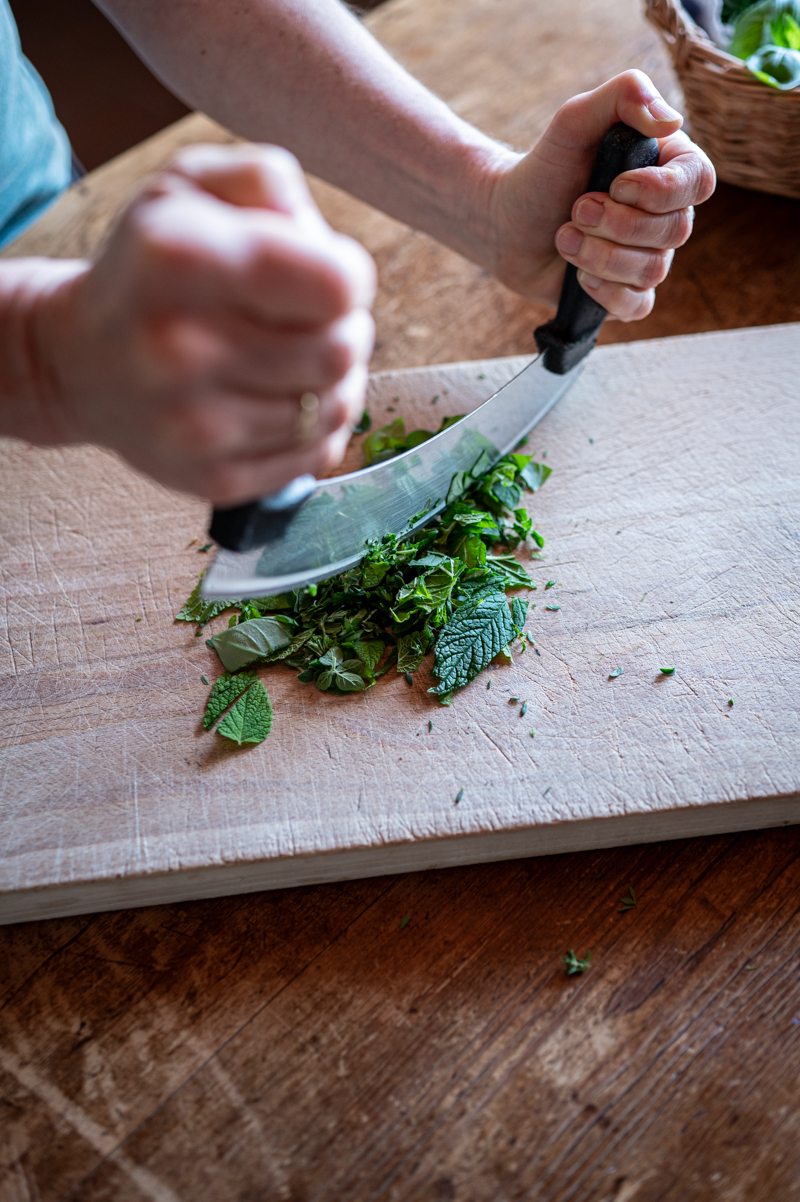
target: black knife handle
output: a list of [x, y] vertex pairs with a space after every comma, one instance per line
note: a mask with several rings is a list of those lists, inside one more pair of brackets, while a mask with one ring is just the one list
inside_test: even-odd
[[293, 516], [313, 492], [317, 482], [312, 475], [304, 475], [293, 480], [277, 493], [252, 502], [225, 509], [214, 508], [208, 534], [221, 546], [232, 551], [245, 552], [279, 539], [284, 533]]
[[[584, 358], [595, 344], [607, 310], [587, 294], [577, 281], [577, 267], [567, 264], [557, 312], [555, 318], [534, 330], [534, 337], [546, 368], [555, 374], [563, 375]], [[611, 128], [601, 142], [586, 192], [608, 192], [614, 179], [625, 171], [658, 165], [659, 148], [655, 139], [646, 137], [620, 121]]]

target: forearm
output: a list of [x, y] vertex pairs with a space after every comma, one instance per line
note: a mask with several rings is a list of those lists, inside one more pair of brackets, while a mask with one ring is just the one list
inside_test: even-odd
[[494, 176], [519, 157], [466, 123], [399, 66], [337, 0], [254, 0], [246, 7], [205, 0], [100, 0], [101, 5], [154, 70], [186, 101], [250, 140], [275, 142], [293, 151], [306, 169], [447, 244], [485, 266], [492, 267], [490, 204]]
[[64, 293], [69, 291], [70, 283], [86, 271], [86, 264], [78, 260], [12, 259], [0, 264], [0, 434], [39, 444], [71, 441], [66, 415], [60, 412], [58, 374], [53, 353], [58, 337], [56, 330], [61, 313], [68, 320], [69, 300]]

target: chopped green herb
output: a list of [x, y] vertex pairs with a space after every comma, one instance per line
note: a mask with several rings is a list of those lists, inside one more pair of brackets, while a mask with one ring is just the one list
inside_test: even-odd
[[565, 956], [563, 961], [566, 968], [567, 975], [582, 974], [590, 968], [591, 951], [587, 951], [586, 957], [582, 960], [578, 958], [573, 950], [569, 950]]
[[406, 928], [409, 924], [411, 920], [411, 916], [412, 915], [408, 914], [402, 918], [400, 922], [400, 929], [402, 930]]
[[608, 677], [609, 679], [613, 679], [619, 677], [623, 672], [623, 667], [619, 666], [609, 672]]
[[592, 444], [594, 443], [594, 439], [591, 437], [589, 437], [589, 443]]
[[429, 733], [430, 732], [432, 732], [433, 728], [433, 723], [432, 719], [429, 719], [428, 724]]
[[206, 675], [201, 675], [201, 681], [204, 685], [208, 686], [209, 683], [205, 676]]
[[138, 622], [142, 621], [144, 617], [140, 616], [139, 616], [134, 619]]
[[546, 589], [549, 589], [556, 585], [556, 581], [552, 579], [548, 580], [545, 586]]
[[546, 605], [545, 607], [547, 611], [555, 612], [559, 611], [562, 607], [559, 605]]
[[361, 417], [358, 422], [353, 428], [353, 433], [357, 435], [367, 433], [371, 427], [371, 414], [365, 409], [362, 413]]
[[[256, 598], [242, 603], [231, 600], [207, 601], [200, 596], [200, 581], [178, 617], [198, 624], [199, 628], [227, 610], [234, 610], [229, 626], [205, 641], [218, 653], [228, 676], [264, 663], [282, 662], [297, 672], [300, 681], [337, 696], [369, 689], [385, 673], [395, 670], [411, 682], [424, 657], [433, 650], [434, 693], [442, 705], [449, 706], [456, 690], [467, 684], [498, 655], [511, 660], [511, 643], [523, 638], [528, 604], [518, 596], [506, 597], [506, 590], [535, 588], [528, 573], [511, 552], [529, 537], [543, 545], [521, 503], [525, 491], [540, 487], [551, 471], [522, 453], [509, 454], [492, 466], [488, 452], [481, 452], [472, 470], [458, 473], [451, 484], [445, 509], [405, 538], [391, 534], [368, 544], [363, 561], [342, 575], [274, 597]], [[429, 437], [425, 430], [407, 436], [399, 419], [364, 438], [365, 459], [376, 462]], [[215, 699], [237, 708], [250, 686], [219, 685]], [[443, 428], [459, 419], [445, 418]]]
[[255, 680], [224, 717], [217, 727], [217, 733], [241, 746], [245, 744], [257, 744], [263, 741], [270, 732], [272, 724], [272, 708], [264, 686], [259, 680]]
[[205, 553], [209, 551], [214, 546], [213, 542], [210, 542], [197, 549], [199, 553]]
[[527, 714], [528, 704], [527, 700], [523, 702], [521, 707], [520, 716], [523, 717]]
[[534, 738], [536, 734], [536, 732], [535, 728], [531, 728], [530, 733], [530, 737]]
[[465, 789], [462, 787], [459, 791], [455, 799], [455, 803], [453, 804], [458, 804], [463, 798]]
[[250, 687], [256, 678], [256, 673], [253, 671], [241, 673], [235, 676], [226, 672], [215, 681], [207, 703], [206, 710], [203, 720], [203, 727], [207, 730], [211, 728], [225, 711]]
[[633, 887], [631, 884], [628, 894], [624, 896], [620, 899], [620, 906], [618, 912], [621, 913], [626, 912], [637, 907], [637, 904]]
[[405, 679], [406, 685], [413, 686], [413, 678], [411, 672], [405, 672]]
[[660, 670], [661, 673], [666, 676], [674, 674], [675, 670], [676, 670], [674, 666], [670, 667], [661, 667]]
[[492, 680], [490, 679], [489, 679], [486, 686], [487, 690], [491, 689], [492, 684]]
[[439, 394], [435, 394], [432, 399], [432, 403], [434, 404], [438, 402], [440, 398]]
[[733, 708], [734, 704], [734, 699], [729, 697], [728, 702], [728, 706]]
[[746, 971], [753, 971], [757, 968], [755, 964], [751, 964], [746, 966]]

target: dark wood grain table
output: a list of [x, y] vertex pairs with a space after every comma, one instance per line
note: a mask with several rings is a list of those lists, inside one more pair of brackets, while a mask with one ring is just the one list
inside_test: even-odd
[[[0, 1194], [1, 1202], [139, 1202], [254, 1202], [358, 1199], [733, 1202], [800, 1199], [800, 828], [784, 829], [392, 877], [6, 927], [0, 930]], [[525, 112], [533, 135], [560, 100], [627, 65], [643, 66], [674, 92], [665, 56], [631, 0], [561, 4], [393, 0], [368, 20], [387, 46], [470, 118], [521, 144]], [[321, 186], [317, 190], [327, 214], [369, 244], [381, 266], [376, 367], [526, 352], [538, 312], [432, 242]], [[679, 254], [652, 316], [637, 326], [607, 326], [604, 341], [800, 320], [800, 227], [796, 202], [723, 187], [698, 213], [695, 236]], [[15, 248], [69, 254], [89, 228], [101, 227], [133, 181], [187, 136], [186, 126], [92, 178]], [[480, 49], [480, 80], [494, 69], [506, 82], [469, 91], [469, 44]], [[568, 977], [562, 960], [569, 949], [592, 956], [588, 973]], [[540, 54], [543, 80], [522, 70]], [[518, 84], [513, 112], [501, 95]], [[636, 908], [619, 905], [632, 886]]]

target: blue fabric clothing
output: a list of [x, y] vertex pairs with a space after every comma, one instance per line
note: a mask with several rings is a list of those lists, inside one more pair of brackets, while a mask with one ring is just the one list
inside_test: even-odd
[[70, 145], [66, 133], [56, 118], [49, 94], [41, 78], [22, 53], [16, 26], [7, 0], [0, 0], [0, 246], [10, 241], [38, 216], [71, 182], [72, 173]]

